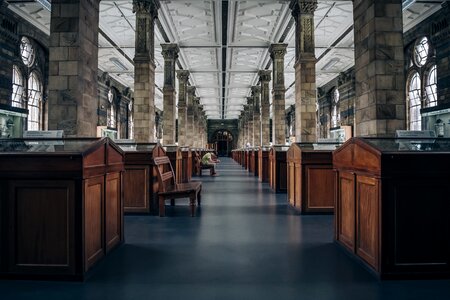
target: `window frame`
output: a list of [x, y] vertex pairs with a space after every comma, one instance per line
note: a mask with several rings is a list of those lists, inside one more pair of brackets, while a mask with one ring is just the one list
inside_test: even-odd
[[[28, 78], [27, 93], [27, 107], [28, 111], [27, 124], [27, 130], [41, 130], [42, 126], [42, 113], [43, 91], [43, 84], [39, 74], [35, 69], [30, 74]], [[37, 86], [35, 88], [33, 83]], [[38, 95], [38, 97], [35, 96]], [[32, 126], [37, 125], [38, 126]]]

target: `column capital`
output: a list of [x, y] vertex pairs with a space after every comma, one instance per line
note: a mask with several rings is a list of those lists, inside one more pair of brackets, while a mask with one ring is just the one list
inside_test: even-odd
[[288, 44], [282, 43], [277, 43], [275, 44], [271, 44], [269, 49], [270, 55], [272, 59], [283, 59], [287, 51], [286, 49], [287, 49]]
[[314, 13], [317, 9], [318, 5], [317, 0], [292, 0], [289, 6], [290, 7], [292, 11], [292, 15], [293, 15], [295, 19], [299, 16], [302, 15], [313, 15]]
[[133, 0], [132, 6], [133, 5], [132, 11], [133, 13], [142, 14], [147, 14], [153, 17], [154, 18], [156, 18], [158, 14], [158, 10], [160, 6], [159, 0]]
[[187, 93], [193, 96], [195, 96], [196, 87], [194, 86], [187, 86]]
[[180, 83], [186, 84], [189, 79], [190, 72], [188, 71], [190, 70], [177, 70], [176, 72], [178, 80], [179, 78]]
[[261, 92], [261, 87], [259, 86], [252, 86], [251, 88], [252, 96], [255, 97], [259, 97], [259, 96]]
[[272, 72], [271, 70], [260, 70], [259, 72], [258, 70], [258, 74], [260, 78], [261, 83], [262, 82], [269, 82], [271, 80], [271, 76]]
[[162, 52], [161, 52], [165, 60], [175, 60], [178, 58], [179, 48], [177, 44], [171, 43], [167, 43], [165, 44], [161, 44], [162, 50]]

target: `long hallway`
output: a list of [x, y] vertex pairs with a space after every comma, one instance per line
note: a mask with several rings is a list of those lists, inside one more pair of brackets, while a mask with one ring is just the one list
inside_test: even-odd
[[218, 168], [219, 177], [203, 176], [203, 202], [194, 219], [190, 217], [186, 200], [180, 200], [176, 207], [167, 207], [165, 219], [154, 216], [125, 216], [125, 244], [94, 268], [90, 277], [84, 283], [62, 282], [0, 281], [0, 299], [62, 299], [66, 300], [97, 299], [247, 299], [359, 299], [369, 300], [380, 299], [450, 299], [450, 280], [428, 281], [379, 281], [333, 244], [333, 216], [300, 216], [286, 206], [286, 194], [276, 194], [230, 159], [224, 158]]

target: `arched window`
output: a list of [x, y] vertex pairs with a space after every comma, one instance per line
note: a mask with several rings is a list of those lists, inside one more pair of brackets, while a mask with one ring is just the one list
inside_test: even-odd
[[36, 73], [32, 72], [29, 77], [28, 82], [28, 105], [27, 107], [29, 111], [28, 118], [28, 125], [27, 130], [41, 130], [41, 114], [42, 92], [42, 85]]
[[27, 37], [21, 37], [20, 52], [23, 63], [28, 67], [31, 67], [33, 64], [35, 60], [35, 51], [33, 46], [30, 41]]
[[427, 38], [423, 37], [422, 39], [418, 40], [415, 45], [414, 52], [414, 59], [417, 66], [421, 67], [425, 65], [427, 61], [429, 53], [429, 43]]
[[128, 119], [128, 127], [129, 131], [128, 136], [129, 139], [133, 139], [134, 135], [134, 127], [133, 110], [133, 103], [131, 100], [130, 103], [128, 105], [129, 116]]
[[410, 78], [409, 83], [408, 92], [409, 106], [408, 104], [409, 116], [409, 130], [421, 130], [421, 116], [420, 112], [421, 108], [421, 83], [419, 75], [416, 71]]
[[337, 88], [334, 88], [334, 89], [331, 95], [331, 120], [331, 128], [334, 128], [339, 126], [340, 120], [340, 115], [338, 107], [340, 95], [339, 96], [339, 92]]
[[23, 82], [23, 78], [22, 74], [19, 69], [16, 65], [13, 65], [12, 87], [11, 106], [16, 107], [23, 108], [24, 105], [23, 100], [24, 87]]
[[436, 65], [433, 65], [428, 73], [426, 80], [426, 84], [425, 88], [426, 94], [426, 107], [433, 107], [437, 105], [437, 69]]
[[108, 92], [108, 100], [110, 104], [108, 112], [107, 121], [108, 124], [107, 124], [109, 128], [116, 128], [117, 126], [116, 117], [116, 113], [115, 94], [112, 88]]

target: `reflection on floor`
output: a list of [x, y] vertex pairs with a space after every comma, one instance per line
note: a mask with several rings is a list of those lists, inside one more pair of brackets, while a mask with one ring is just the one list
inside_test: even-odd
[[231, 160], [224, 157], [218, 169], [219, 177], [202, 176], [203, 190], [202, 205], [195, 218], [190, 218], [187, 200], [179, 200], [176, 207], [167, 207], [165, 218], [153, 216], [125, 216], [126, 243], [93, 270], [91, 277], [85, 283], [58, 282], [0, 281], [0, 299], [56, 299], [60, 300], [103, 299], [228, 299], [313, 299], [317, 300], [362, 299], [367, 300], [410, 299], [450, 299], [450, 281], [379, 281], [333, 244], [333, 216], [299, 216], [286, 207], [286, 194], [273, 194], [267, 184], [260, 184], [257, 179]]

